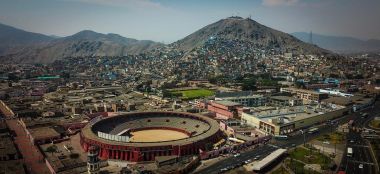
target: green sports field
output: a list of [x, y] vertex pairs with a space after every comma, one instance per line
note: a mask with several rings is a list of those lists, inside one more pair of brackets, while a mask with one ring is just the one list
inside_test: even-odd
[[182, 95], [182, 98], [187, 100], [201, 98], [210, 96], [214, 95], [214, 91], [206, 89], [193, 89], [189, 90], [185, 90], [177, 91], [173, 91], [172, 94], [177, 95]]

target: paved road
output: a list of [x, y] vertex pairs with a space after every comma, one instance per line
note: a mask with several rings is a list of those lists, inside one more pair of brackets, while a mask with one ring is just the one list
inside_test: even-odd
[[[340, 169], [344, 171], [348, 174], [376, 174], [376, 165], [374, 160], [371, 154], [370, 148], [368, 142], [363, 139], [361, 135], [360, 131], [356, 131], [358, 127], [359, 129], [366, 125], [367, 122], [380, 113], [379, 102], [376, 102], [375, 107], [367, 110], [364, 112], [369, 113], [369, 118], [363, 118], [359, 116], [354, 119], [354, 126], [355, 130], [351, 128], [349, 133], [347, 135], [347, 147], [351, 147], [353, 150], [353, 157], [347, 157], [346, 150], [341, 163]], [[363, 168], [359, 168], [359, 164], [363, 164]]]
[[272, 152], [279, 148], [269, 145], [264, 145], [253, 150], [242, 153], [241, 154], [239, 157], [230, 157], [220, 161], [214, 164], [209, 167], [202, 170], [196, 173], [203, 174], [215, 174], [220, 172], [220, 170], [229, 166], [233, 166], [238, 165], [245, 161], [249, 159], [253, 159], [255, 156], [260, 155], [262, 159], [263, 158], [268, 155]]
[[[345, 152], [340, 168], [344, 170], [348, 174], [375, 174], [375, 166], [374, 161], [372, 158], [368, 144], [367, 144], [358, 132], [355, 132], [351, 129], [349, 133], [347, 135], [347, 147], [351, 147], [353, 150], [353, 157], [347, 157]], [[363, 164], [363, 168], [361, 170], [359, 167], [360, 164]], [[353, 142], [350, 141], [353, 140]]]
[[[299, 133], [295, 135], [290, 137], [286, 140], [278, 140], [272, 139], [270, 143], [280, 148], [289, 148], [293, 146], [293, 144], [298, 145], [304, 144], [304, 138], [306, 143], [313, 139], [317, 137], [321, 134], [324, 134], [332, 132], [340, 125], [347, 123], [348, 121], [352, 119], [360, 125], [365, 123], [369, 119], [374, 116], [373, 115], [365, 119], [361, 119], [360, 112], [356, 112], [333, 120], [334, 124], [322, 124], [314, 127], [319, 127], [319, 132], [314, 134], [309, 134], [307, 133], [303, 134]], [[266, 145], [264, 149], [260, 148], [254, 150], [249, 152], [250, 155], [243, 154], [239, 157], [236, 158], [232, 157], [222, 160], [200, 171], [200, 173], [210, 174], [213, 173], [219, 173], [220, 169], [224, 168], [228, 166], [237, 164], [248, 159], [252, 159], [255, 156], [261, 153], [264, 155], [273, 152], [276, 148], [271, 147], [273, 146]], [[363, 110], [370, 113], [380, 112], [380, 102], [376, 102], [375, 107]], [[367, 151], [363, 150], [363, 154], [364, 152], [366, 158], [368, 154]], [[371, 170], [373, 169], [368, 169]]]
[[36, 146], [31, 143], [27, 135], [22, 126], [18, 123], [18, 119], [12, 119], [13, 114], [9, 112], [0, 104], [0, 110], [7, 119], [6, 120], [6, 125], [7, 123], [9, 129], [14, 131], [16, 135], [16, 137], [14, 137], [14, 141], [23, 157], [23, 160], [26, 166], [28, 173], [35, 174], [49, 174], [50, 172], [45, 163], [44, 162], [43, 157], [41, 153]]

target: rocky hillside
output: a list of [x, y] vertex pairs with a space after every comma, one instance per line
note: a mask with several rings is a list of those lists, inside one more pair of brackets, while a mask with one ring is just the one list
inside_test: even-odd
[[[68, 37], [56, 38], [51, 37], [40, 34], [27, 32], [12, 27], [4, 26], [6, 27], [0, 26], [0, 38], [7, 35], [7, 39], [0, 46], [0, 54], [2, 61], [13, 63], [51, 63], [56, 60], [68, 57], [102, 56], [123, 56], [129, 54], [138, 54], [155, 48], [163, 45], [163, 44], [151, 41], [141, 40], [126, 38], [116, 34], [102, 34], [87, 30], [80, 32]], [[9, 28], [6, 30], [1, 28]]]
[[292, 52], [308, 54], [323, 54], [329, 52], [314, 45], [303, 42], [299, 40], [293, 36], [283, 32], [279, 31], [273, 29], [260, 24], [252, 19], [244, 19], [240, 17], [230, 17], [219, 21], [209, 25], [191, 34], [183, 39], [172, 44], [181, 50], [186, 52], [194, 49], [195, 48], [200, 47], [212, 37], [222, 38], [225, 40], [237, 40], [245, 42], [251, 42], [259, 47], [264, 48], [275, 49], [279, 49], [285, 52]]
[[9, 26], [2, 24], [0, 24], [0, 55], [3, 55], [7, 53], [11, 50], [15, 50], [32, 45], [33, 44], [40, 44], [49, 42], [54, 39], [53, 38], [45, 35], [25, 31]]
[[[366, 53], [370, 52], [375, 53], [379, 53], [380, 51], [380, 40], [373, 39], [369, 40], [363, 40], [355, 38], [349, 37], [333, 36], [329, 36], [317, 34], [313, 34], [313, 43], [317, 45], [322, 48], [326, 49], [339, 53]], [[305, 42], [309, 41], [310, 34], [305, 32], [295, 32], [297, 33], [292, 33], [292, 35]]]
[[53, 37], [48, 36], [41, 34], [29, 32], [5, 25], [0, 23], [0, 41], [1, 39], [0, 45], [21, 45], [28, 44], [41, 43], [48, 42], [54, 39]]

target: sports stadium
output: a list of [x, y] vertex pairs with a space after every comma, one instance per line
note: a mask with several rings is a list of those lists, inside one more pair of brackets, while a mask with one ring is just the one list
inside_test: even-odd
[[223, 135], [219, 129], [219, 124], [214, 120], [207, 117], [189, 113], [175, 112], [135, 112], [101, 119], [100, 117], [94, 119], [81, 130], [81, 144], [86, 152], [90, 146], [99, 146], [99, 157], [103, 159], [111, 159], [124, 160], [133, 162], [152, 161], [158, 156], [168, 156], [173, 155], [180, 156], [197, 154], [202, 150], [206, 150], [221, 139]]

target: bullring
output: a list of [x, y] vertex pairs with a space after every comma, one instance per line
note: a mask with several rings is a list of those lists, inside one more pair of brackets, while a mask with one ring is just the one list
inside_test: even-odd
[[99, 157], [105, 159], [115, 159], [135, 162], [146, 161], [153, 161], [156, 156], [166, 156], [173, 155], [180, 156], [197, 154], [201, 151], [205, 151], [222, 138], [222, 134], [219, 129], [219, 124], [214, 120], [207, 117], [189, 113], [175, 112], [133, 112], [117, 116], [109, 117], [90, 122], [82, 129], [81, 136], [81, 144], [86, 152], [90, 146], [98, 146], [100, 150]]

